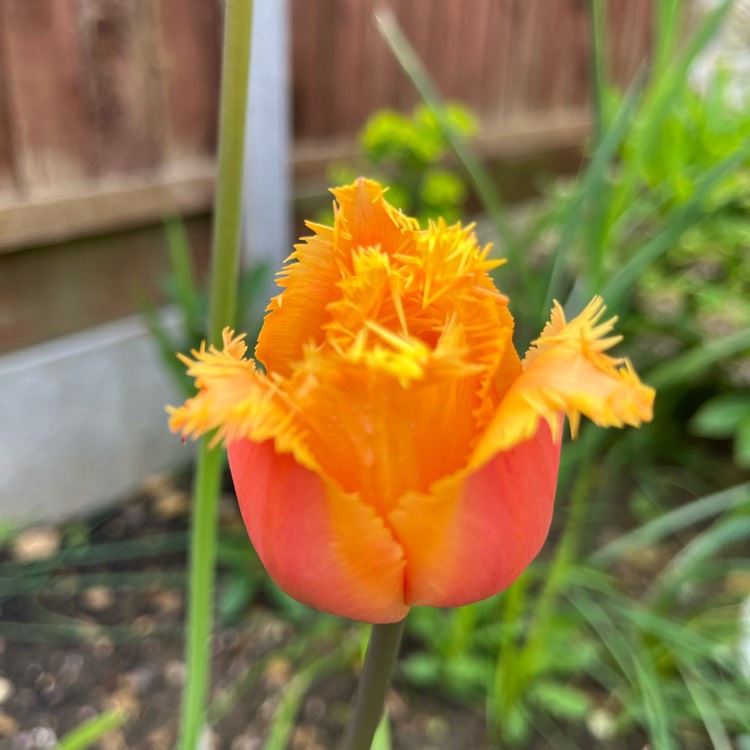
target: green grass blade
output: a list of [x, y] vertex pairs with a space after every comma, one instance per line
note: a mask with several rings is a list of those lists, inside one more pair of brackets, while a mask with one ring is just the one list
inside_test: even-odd
[[750, 483], [745, 483], [699, 499], [678, 508], [621, 536], [598, 550], [590, 556], [589, 561], [598, 567], [610, 564], [624, 555], [639, 548], [650, 545], [691, 526], [730, 510], [750, 504]]
[[702, 687], [700, 676], [696, 679], [681, 671], [683, 681], [700, 715], [714, 750], [733, 750], [732, 743], [721, 720], [718, 709], [709, 692]]
[[606, 173], [611, 167], [629, 127], [639, 102], [639, 84], [635, 81], [617, 112], [611, 125], [596, 149], [577, 190], [569, 201], [560, 223], [561, 229], [559, 238], [552, 252], [553, 262], [549, 277], [545, 299], [540, 312], [545, 318], [551, 308], [553, 299], [558, 298], [561, 294], [560, 284], [568, 249], [572, 246], [575, 235], [580, 230], [581, 216], [584, 204], [595, 200], [600, 189], [606, 180]]
[[151, 556], [161, 555], [184, 551], [187, 546], [187, 536], [185, 532], [176, 532], [167, 534], [153, 534], [137, 539], [81, 545], [64, 549], [47, 559], [34, 561], [9, 560], [0, 564], [0, 577], [27, 576], [48, 574], [59, 568], [79, 568], [113, 562], [142, 559]]
[[100, 740], [107, 734], [120, 727], [128, 718], [128, 714], [120, 709], [112, 709], [88, 720], [61, 738], [56, 750], [84, 750]]
[[714, 340], [702, 346], [697, 346], [683, 353], [672, 358], [648, 372], [644, 380], [657, 389], [667, 388], [679, 383], [701, 376], [709, 369], [721, 361], [740, 353], [750, 347], [750, 326]]
[[184, 347], [184, 343], [174, 340], [164, 327], [154, 306], [150, 303], [142, 303], [140, 314], [150, 333], [158, 349], [161, 359], [181, 393], [187, 398], [195, 394], [195, 388], [191, 378], [187, 375], [185, 365], [177, 358], [176, 353]]
[[630, 142], [631, 156], [625, 165], [621, 180], [621, 187], [618, 194], [618, 203], [613, 215], [619, 215], [633, 200], [638, 182], [646, 171], [647, 165], [659, 143], [663, 133], [663, 126], [676, 101], [682, 96], [687, 84], [687, 78], [692, 62], [715, 34], [725, 17], [732, 0], [726, 0], [718, 9], [708, 14], [689, 41], [682, 54], [671, 60], [665, 70], [654, 69], [646, 100], [639, 120], [642, 124], [638, 131], [634, 131]]
[[177, 301], [185, 318], [185, 323], [192, 337], [198, 337], [203, 334], [200, 321], [200, 292], [196, 283], [196, 275], [189, 242], [184, 224], [180, 218], [174, 217], [165, 221], [165, 229], [172, 274], [172, 282], [174, 286], [174, 294]]
[[747, 139], [738, 151], [725, 158], [705, 173], [696, 185], [694, 193], [688, 201], [673, 210], [667, 218], [665, 227], [659, 234], [636, 251], [615, 276], [604, 287], [602, 295], [610, 308], [619, 307], [630, 288], [653, 262], [674, 246], [686, 229], [694, 224], [701, 216], [701, 205], [711, 190], [723, 179], [742, 164], [750, 155], [750, 139]]
[[305, 697], [314, 682], [321, 677], [336, 671], [353, 658], [359, 651], [359, 638], [350, 636], [329, 653], [304, 667], [293, 677], [286, 687], [269, 730], [264, 746], [265, 750], [287, 750], [294, 729], [296, 717]]
[[384, 712], [372, 741], [371, 750], [392, 750], [392, 742], [390, 726], [390, 720], [387, 711]]
[[645, 717], [645, 727], [655, 750], [674, 750], [675, 746], [670, 731], [671, 723], [667, 706], [662, 697], [657, 676], [648, 658], [643, 658], [602, 607], [587, 596], [578, 591], [570, 597], [571, 602], [579, 609], [609, 651], [632, 686], [640, 691], [643, 702]]
[[680, 6], [680, 0], [657, 0], [655, 7], [655, 17], [654, 21], [655, 33], [654, 76], [661, 76], [668, 67], [673, 58], [681, 20], [679, 12]]
[[689, 577], [692, 570], [701, 564], [708, 558], [724, 550], [732, 544], [750, 540], [750, 516], [732, 517], [715, 522], [708, 530], [701, 533], [680, 551], [661, 572], [649, 587], [647, 597], [652, 603], [657, 603], [674, 594], [684, 580]]
[[464, 139], [457, 136], [444, 115], [441, 95], [413, 48], [401, 29], [392, 11], [385, 9], [375, 12], [375, 24], [401, 67], [436, 120], [444, 136], [466, 173], [477, 195], [491, 219], [502, 242], [505, 253], [512, 262], [517, 263], [519, 248], [515, 231], [511, 225], [502, 199], [489, 173]]

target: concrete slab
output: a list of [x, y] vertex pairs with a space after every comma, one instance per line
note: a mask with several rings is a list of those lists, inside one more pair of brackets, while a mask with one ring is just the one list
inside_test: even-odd
[[[66, 518], [110, 504], [132, 492], [146, 476], [190, 461], [194, 450], [168, 431], [164, 405], [182, 400], [162, 366], [158, 352], [140, 318], [133, 317], [0, 357], [0, 522], [17, 524]], [[165, 323], [174, 330], [179, 321], [175, 311], [164, 312]]]

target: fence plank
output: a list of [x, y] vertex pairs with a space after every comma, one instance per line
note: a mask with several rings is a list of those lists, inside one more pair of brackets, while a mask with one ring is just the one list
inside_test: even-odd
[[220, 72], [221, 16], [218, 0], [203, 0], [199, 2], [186, 2], [182, 0], [159, 0], [156, 13], [157, 49], [161, 50], [159, 65], [162, 75], [166, 113], [165, 135], [168, 161], [206, 156], [213, 153], [215, 143]]
[[81, 49], [86, 71], [86, 92], [90, 116], [94, 126], [95, 170], [98, 175], [125, 174], [155, 167], [160, 164], [164, 152], [165, 130], [163, 92], [155, 49], [153, 5], [149, 0], [132, 0], [128, 3], [111, 0], [79, 0]]
[[3, 7], [3, 23], [0, 29], [7, 58], [6, 79], [11, 118], [11, 129], [17, 161], [16, 182], [22, 189], [35, 192], [59, 189], [59, 184], [84, 177], [89, 173], [89, 129], [82, 92], [80, 64], [77, 52], [77, 35], [75, 7], [72, 0], [62, 0], [52, 3], [47, 0], [5, 0]]
[[[11, 114], [8, 92], [8, 80], [7, 63], [8, 57], [6, 53], [4, 35], [0, 32], [0, 192], [9, 191], [15, 187], [15, 171], [16, 171], [10, 118]], [[4, 28], [6, 8], [0, 2], [0, 29]]]
[[510, 67], [512, 16], [512, 6], [507, 2], [491, 2], [487, 24], [487, 38], [492, 41], [485, 46], [487, 54], [482, 65], [482, 95], [486, 110], [496, 120], [505, 114], [505, 91]]

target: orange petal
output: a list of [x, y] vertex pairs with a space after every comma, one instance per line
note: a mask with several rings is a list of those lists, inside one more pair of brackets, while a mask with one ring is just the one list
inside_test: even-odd
[[228, 446], [229, 461], [244, 521], [258, 555], [274, 581], [290, 596], [310, 606], [352, 619], [375, 623], [394, 622], [403, 618], [409, 609], [404, 600], [404, 562], [402, 550], [380, 519], [354, 495], [343, 493], [314, 473], [294, 461], [292, 456], [277, 454], [271, 441], [256, 443], [244, 440]]
[[351, 257], [352, 252], [358, 248], [377, 247], [390, 255], [399, 252], [404, 242], [412, 242], [412, 233], [420, 229], [418, 223], [415, 219], [406, 216], [385, 201], [385, 190], [375, 181], [359, 178], [353, 184], [331, 190], [339, 205], [335, 223], [337, 247], [345, 257]]
[[466, 466], [472, 442], [478, 433], [473, 413], [478, 405], [479, 368], [463, 361], [464, 346], [458, 329], [450, 342], [442, 340], [433, 354], [419, 341], [400, 337], [375, 327], [387, 339], [399, 339], [392, 346], [374, 347], [361, 351], [354, 349], [340, 355], [311, 350], [286, 390], [305, 424], [307, 444], [323, 472], [345, 491], [355, 492], [379, 513], [386, 514], [406, 490], [427, 491], [435, 481]]
[[245, 438], [261, 441], [274, 438], [278, 450], [293, 453], [298, 460], [312, 468], [316, 465], [306, 446], [304, 430], [293, 408], [284, 394], [271, 379], [256, 371], [254, 362], [244, 358], [247, 348], [244, 342], [245, 334], [235, 337], [233, 332], [226, 328], [223, 333], [224, 348], [220, 350], [213, 346], [206, 350], [204, 343], [199, 351], [193, 351], [193, 359], [179, 355], [188, 368], [188, 374], [194, 377], [199, 390], [197, 395], [178, 408], [169, 407], [171, 429], [186, 436], [197, 437], [216, 429], [216, 441], [223, 440], [227, 442]]
[[277, 373], [287, 378], [291, 374], [292, 366], [302, 358], [303, 346], [310, 342], [319, 343], [324, 337], [323, 327], [329, 320], [330, 316], [326, 310], [327, 304], [338, 295], [337, 284], [342, 277], [334, 252], [334, 231], [321, 225], [307, 224], [316, 234], [305, 238], [296, 246], [279, 275], [277, 283], [283, 290], [270, 301], [256, 349], [256, 355], [269, 373]]
[[567, 324], [561, 307], [556, 303], [549, 323], [526, 355], [523, 372], [508, 388], [483, 435], [478, 442], [471, 460], [471, 466], [480, 466], [498, 452], [505, 450], [532, 436], [536, 432], [539, 421], [544, 418], [556, 435], [560, 414], [568, 415], [574, 437], [582, 414], [601, 427], [630, 425], [635, 426], [652, 419], [654, 390], [641, 382], [627, 360], [613, 358], [604, 352], [621, 339], [610, 335], [616, 319], [600, 322], [605, 309], [601, 298], [596, 297], [577, 318]]
[[559, 464], [560, 444], [554, 442], [548, 426], [543, 423], [534, 437], [495, 457], [473, 473], [459, 475], [438, 484], [430, 495], [411, 493], [404, 497], [388, 519], [406, 557], [406, 600], [410, 605], [459, 606], [484, 599], [505, 589], [517, 578], [539, 552], [547, 535], [551, 520]]

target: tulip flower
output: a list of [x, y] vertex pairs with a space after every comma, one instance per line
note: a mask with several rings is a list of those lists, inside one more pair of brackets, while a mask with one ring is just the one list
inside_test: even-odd
[[225, 330], [222, 349], [203, 347], [184, 360], [199, 392], [171, 414], [171, 428], [191, 437], [215, 431], [215, 440], [225, 441], [242, 516], [258, 554], [273, 580], [295, 599], [322, 610], [371, 623], [397, 622], [415, 605], [459, 606], [489, 597], [510, 586], [540, 551], [551, 523], [564, 416], [575, 436], [582, 414], [600, 426], [636, 426], [652, 418], [653, 390], [641, 383], [628, 361], [606, 353], [618, 341], [601, 299], [595, 297], [579, 316], [568, 322], [556, 303], [549, 322], [521, 361], [512, 343], [514, 323], [506, 297], [497, 290], [489, 272], [499, 265], [477, 241], [471, 227], [447, 226], [441, 219], [424, 229], [387, 203], [380, 184], [363, 179], [332, 191], [336, 199], [334, 227], [308, 224], [313, 234], [297, 245], [278, 278], [281, 292], [271, 300], [255, 353], [264, 373], [247, 354], [244, 336]]

